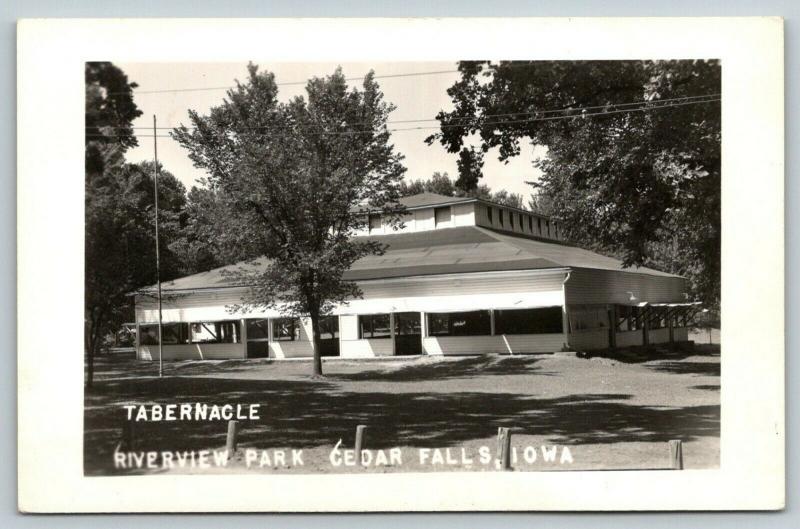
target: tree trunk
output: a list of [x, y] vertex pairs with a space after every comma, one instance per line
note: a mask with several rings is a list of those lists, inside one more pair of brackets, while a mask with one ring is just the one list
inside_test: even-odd
[[320, 349], [320, 340], [319, 321], [320, 317], [318, 311], [311, 311], [310, 317], [312, 325], [313, 345], [313, 377], [319, 377], [323, 376]]
[[86, 383], [87, 387], [90, 388], [93, 386], [94, 364], [94, 343], [90, 349], [89, 348], [88, 355], [87, 382]]
[[87, 372], [86, 387], [90, 389], [93, 385], [94, 365], [94, 359], [97, 340], [96, 338], [97, 334], [97, 324], [95, 315], [93, 314], [87, 327], [85, 344], [86, 350]]

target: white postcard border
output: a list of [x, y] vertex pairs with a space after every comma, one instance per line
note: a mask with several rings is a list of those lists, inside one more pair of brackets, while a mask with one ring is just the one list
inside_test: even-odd
[[[784, 505], [784, 254], [783, 25], [779, 18], [470, 19], [254, 19], [25, 20], [18, 27], [18, 383], [19, 507], [29, 512], [341, 511], [776, 509]], [[721, 466], [719, 470], [589, 472], [431, 473], [426, 474], [83, 477], [83, 277], [84, 103], [83, 64], [86, 60], [139, 61], [245, 61], [265, 57], [275, 61], [304, 61], [508, 59], [602, 59], [721, 58], [723, 81], [723, 146], [722, 389]], [[58, 321], [58, 334], [44, 330], [44, 320]]]

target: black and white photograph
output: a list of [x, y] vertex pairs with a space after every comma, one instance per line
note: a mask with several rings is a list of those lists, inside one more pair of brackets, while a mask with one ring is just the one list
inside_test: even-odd
[[720, 372], [720, 150], [721, 62], [712, 57], [680, 60], [562, 61], [475, 61], [356, 64], [166, 64], [86, 63], [86, 369], [84, 462], [86, 475], [228, 472], [330, 473], [343, 472], [606, 470], [712, 468], [719, 466]]
[[[41, 361], [20, 352], [20, 479], [29, 505], [65, 505], [30, 492], [60, 462], [75, 488], [74, 509], [198, 511], [550, 510], [779, 508], [783, 501], [783, 397], [782, 217], [779, 62], [772, 37], [782, 35], [779, 20], [742, 20], [750, 34], [738, 42], [733, 21], [572, 21], [504, 21], [507, 28], [542, 30], [530, 39], [559, 46], [551, 49], [463, 41], [474, 21], [375, 21], [214, 22], [214, 29], [237, 37], [227, 48], [199, 42], [196, 50], [166, 53], [172, 35], [148, 29], [153, 46], [132, 54], [125, 45], [143, 25], [94, 21], [115, 45], [73, 54], [57, 68], [70, 76], [70, 131], [53, 154], [38, 160], [33, 125], [49, 103], [23, 114], [21, 170], [49, 174], [60, 151], [71, 171], [48, 189], [20, 178], [20, 208], [25, 242], [46, 231], [52, 239], [46, 282], [33, 283], [32, 267], [22, 277], [29, 293], [19, 331], [36, 344], [44, 301], [64, 301], [63, 346], [51, 347]], [[280, 42], [296, 30], [321, 42], [347, 28], [349, 35], [326, 50], [312, 46], [275, 50], [249, 42]], [[34, 21], [22, 32], [21, 57], [32, 73], [51, 46], [29, 44], [48, 24]], [[450, 35], [446, 43], [423, 59], [423, 35]], [[679, 42], [663, 37], [678, 24], [701, 40]], [[171, 22], [176, 37], [212, 22]], [[68, 212], [42, 215], [61, 190]], [[652, 26], [654, 46], [631, 47]], [[213, 483], [227, 492], [211, 498], [200, 492]], [[58, 294], [48, 285], [69, 284], [70, 294]], [[21, 80], [20, 94], [33, 84], [34, 74]], [[366, 46], [383, 30], [387, 41]], [[761, 118], [739, 120], [733, 110]], [[164, 493], [182, 490], [169, 504]]]

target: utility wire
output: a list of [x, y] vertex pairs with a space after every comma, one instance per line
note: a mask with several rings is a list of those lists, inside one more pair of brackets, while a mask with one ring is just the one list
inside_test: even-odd
[[[184, 88], [134, 91], [132, 95], [155, 94], [181, 92], [192, 92], [228, 90], [236, 87], [229, 85], [227, 86]], [[407, 73], [379, 75], [373, 76], [373, 79], [383, 79], [413, 77], [418, 76], [436, 75], [452, 73], [458, 73], [460, 70], [443, 70], [437, 71]], [[303, 81], [283, 82], [274, 83], [277, 86], [289, 86], [306, 85], [310, 80]], [[365, 76], [344, 78], [345, 81], [362, 81], [366, 75]], [[130, 92], [110, 92], [109, 95], [124, 95]]]
[[[666, 106], [660, 104], [675, 101], [687, 102], [694, 101], [698, 102], [713, 101], [719, 101], [720, 93], [695, 96], [688, 96], [651, 100], [645, 100], [623, 103], [610, 103], [602, 105], [579, 107], [565, 107], [560, 109], [540, 110], [521, 112], [485, 114], [475, 117], [463, 116], [454, 119], [465, 121], [470, 120], [474, 121], [481, 118], [507, 117], [584, 111], [609, 108], [626, 107], [639, 105]], [[386, 124], [397, 124], [440, 121], [436, 118], [422, 118], [420, 119], [398, 120], [387, 121]], [[291, 128], [291, 126], [268, 126], [247, 127], [243, 130], [272, 130], [284, 128]], [[111, 129], [139, 129], [152, 130], [152, 127], [116, 127], [111, 126], [102, 128]], [[172, 130], [181, 126], [168, 126], [156, 127], [160, 130]], [[349, 125], [369, 125], [371, 122], [354, 122]], [[191, 130], [198, 128], [194, 126], [184, 128]], [[85, 127], [89, 129], [98, 127]], [[566, 117], [574, 117], [574, 114]]]
[[[132, 95], [170, 93], [177, 92], [196, 92], [205, 91], [228, 90], [236, 87], [228, 84], [228, 86], [202, 87], [196, 87], [137, 91]], [[422, 72], [415, 72], [395, 74], [375, 75], [372, 79], [380, 79], [403, 78], [421, 76], [436, 75], [454, 73], [460, 73], [462, 70], [457, 69], [453, 70], [445, 70]], [[295, 86], [308, 84], [309, 80], [304, 81], [276, 82], [275, 86]], [[531, 63], [527, 62], [517, 64], [513, 62], [511, 63], [503, 64], [502, 67], [529, 67]], [[362, 76], [345, 78], [345, 81], [362, 81], [366, 75]], [[109, 95], [124, 95], [130, 92], [110, 92]], [[489, 65], [484, 65], [487, 69], [496, 68], [501, 65]]]
[[[316, 134], [325, 135], [339, 135], [370, 134], [386, 132], [397, 132], [417, 130], [439, 130], [443, 128], [468, 128], [472, 125], [476, 128], [495, 125], [507, 125], [568, 119], [576, 119], [593, 117], [630, 112], [647, 111], [697, 104], [719, 102], [721, 98], [696, 100], [659, 105], [645, 106], [634, 108], [556, 116], [549, 116], [529, 119], [482, 122], [478, 121], [470, 124], [444, 124], [437, 126], [426, 126], [399, 128], [388, 128], [378, 131], [372, 130], [338, 131], [320, 131]], [[88, 137], [109, 138], [117, 135], [95, 134], [87, 134]], [[135, 133], [131, 135], [141, 138], [149, 138], [154, 136]], [[155, 137], [171, 138], [171, 135], [158, 135]], [[252, 135], [270, 135], [267, 133], [256, 133]], [[569, 109], [573, 110], [583, 110], [581, 109]]]
[[[526, 111], [507, 113], [487, 114], [483, 114], [477, 117], [482, 118], [507, 117], [558, 113], [565, 112], [575, 112], [579, 111], [619, 107], [626, 107], [638, 105], [657, 105], [663, 103], [675, 101], [690, 101], [709, 98], [718, 98], [722, 95], [720, 93], [694, 96], [686, 96], [653, 100], [641, 100], [633, 102], [621, 103], [609, 103], [601, 105], [578, 107], [566, 107], [559, 109]], [[422, 118], [420, 119], [398, 120], [387, 121], [386, 124], [397, 124], [440, 121], [436, 118]], [[282, 127], [264, 126], [257, 127], [245, 127], [245, 130], [258, 130], [265, 129], [274, 130]], [[152, 127], [126, 127], [121, 126], [117, 127], [103, 127], [105, 128], [126, 129], [124, 128], [152, 130]], [[166, 126], [156, 127], [160, 130], [171, 130], [182, 127], [184, 125], [178, 126]], [[465, 116], [466, 117], [456, 117], [457, 120], [474, 120], [477, 118]], [[371, 122], [354, 122], [349, 125], [369, 125]], [[196, 129], [196, 126], [184, 127], [190, 129]]]

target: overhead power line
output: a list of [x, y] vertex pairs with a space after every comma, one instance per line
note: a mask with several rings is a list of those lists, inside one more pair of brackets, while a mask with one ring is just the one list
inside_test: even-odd
[[[601, 105], [578, 107], [565, 107], [560, 109], [538, 110], [506, 113], [482, 114], [476, 118], [487, 118], [522, 116], [534, 116], [542, 114], [548, 114], [570, 112], [578, 112], [587, 110], [627, 108], [632, 106], [651, 105], [659, 105], [663, 103], [679, 101], [684, 102], [694, 101], [699, 102], [719, 100], [720, 93], [693, 96], [686, 96], [653, 100], [642, 100], [624, 103], [609, 103]], [[397, 124], [440, 121], [436, 118], [419, 118], [421, 119], [397, 120], [390, 120], [385, 124]], [[259, 126], [257, 127], [245, 127], [244, 130], [273, 130], [285, 128], [291, 128], [291, 126]], [[124, 129], [122, 128], [152, 130], [152, 127], [105, 127], [103, 128]], [[476, 117], [456, 117], [457, 120], [474, 122]], [[160, 130], [171, 130], [184, 126], [163, 126], [157, 128]], [[354, 122], [349, 125], [369, 125], [371, 122]], [[191, 130], [198, 127], [190, 126], [185, 128]], [[86, 127], [87, 129], [96, 127]]]
[[[649, 105], [636, 108], [629, 108], [596, 112], [582, 112], [578, 114], [539, 117], [530, 119], [477, 122], [465, 124], [444, 124], [437, 126], [427, 126], [396, 128], [388, 128], [376, 131], [372, 129], [366, 130], [338, 131], [318, 131], [317, 134], [324, 135], [339, 135], [370, 134], [386, 132], [397, 132], [419, 130], [439, 130], [443, 128], [464, 128], [473, 125], [477, 127], [500, 125], [510, 125], [546, 121], [552, 121], [568, 119], [579, 119], [631, 112], [648, 111], [697, 104], [720, 102], [720, 98], [709, 98], [663, 104], [651, 104], [655, 102], [645, 102]], [[97, 134], [88, 134], [89, 137], [112, 137], [115, 135]], [[149, 138], [154, 136], [133, 133], [133, 135], [140, 138]], [[568, 109], [572, 111], [581, 111], [592, 107]], [[269, 135], [269, 133], [254, 132], [253, 135]], [[170, 135], [156, 135], [156, 137], [170, 138]]]
[[[193, 87], [169, 89], [145, 90], [135, 92], [134, 95], [149, 94], [155, 94], [179, 92], [195, 92], [206, 91], [227, 90], [235, 87], [231, 85], [225, 86], [203, 87]], [[451, 70], [443, 70], [423, 72], [415, 72], [379, 75], [373, 76], [373, 79], [383, 79], [400, 78], [457, 73], [461, 71], [457, 69]], [[308, 80], [302, 81], [278, 82], [275, 86], [295, 86], [308, 84]], [[518, 64], [512, 63], [503, 64], [503, 68], [512, 67], [529, 67], [531, 62], [521, 62]], [[365, 76], [345, 78], [345, 81], [362, 81]], [[119, 95], [127, 94], [129, 92], [110, 92], [110, 94]], [[498, 65], [490, 65], [489, 68], [496, 68]]]
[[[227, 90], [235, 88], [235, 86], [228, 85], [226, 86], [202, 87], [176, 88], [172, 89], [145, 90], [135, 91], [133, 95], [155, 94], [181, 92], [195, 92], [208, 91]], [[379, 75], [373, 76], [373, 79], [381, 79], [400, 78], [420, 76], [436, 75], [452, 73], [458, 73], [460, 70], [442, 70], [438, 71], [419, 72]], [[275, 83], [276, 86], [292, 86], [305, 85], [310, 81], [306, 80], [304, 81], [280, 82]], [[345, 81], [363, 81], [365, 76], [353, 77], [345, 78]], [[129, 92], [112, 92], [109, 94], [119, 95], [126, 94]]]

